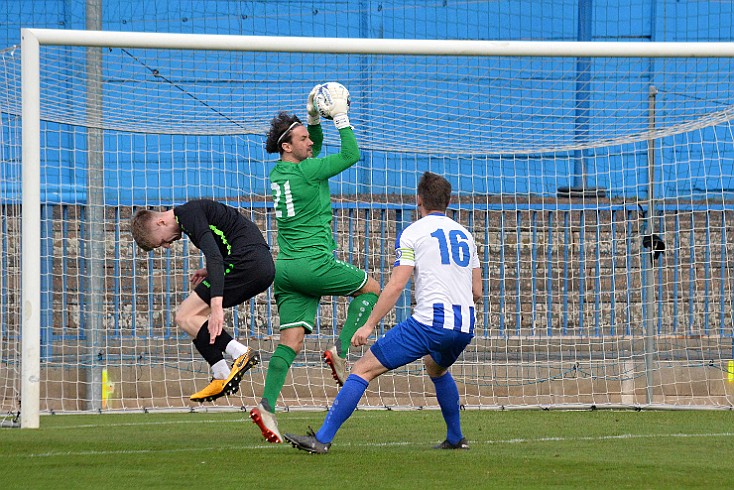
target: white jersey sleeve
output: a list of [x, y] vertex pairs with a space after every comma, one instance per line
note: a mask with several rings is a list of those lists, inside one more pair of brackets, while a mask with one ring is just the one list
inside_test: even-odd
[[416, 305], [412, 316], [418, 322], [438, 328], [446, 328], [473, 334], [475, 319], [475, 308], [472, 291], [472, 270], [480, 266], [476, 245], [471, 233], [460, 224], [442, 214], [432, 213], [405, 228], [398, 238], [396, 244], [396, 258], [395, 265], [408, 265], [414, 267], [414, 293]]

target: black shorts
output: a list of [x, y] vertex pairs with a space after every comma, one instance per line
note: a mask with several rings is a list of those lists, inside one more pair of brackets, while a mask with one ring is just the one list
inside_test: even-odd
[[[223, 297], [223, 307], [227, 308], [241, 304], [260, 293], [268, 289], [275, 277], [275, 267], [270, 250], [264, 246], [252, 246], [245, 253], [240, 255], [235, 261], [225, 261], [225, 275]], [[201, 299], [210, 305], [211, 293], [208, 281], [203, 281], [196, 286], [195, 291]]]

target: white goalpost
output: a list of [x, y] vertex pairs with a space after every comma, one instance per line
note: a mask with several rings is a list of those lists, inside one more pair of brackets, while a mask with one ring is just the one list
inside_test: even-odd
[[[187, 295], [187, 276], [200, 265], [201, 255], [183, 239], [167, 252], [146, 254], [133, 245], [128, 219], [140, 207], [164, 209], [193, 198], [208, 197], [235, 205], [260, 226], [275, 255], [277, 230], [271, 208], [267, 173], [275, 160], [263, 150], [270, 119], [281, 109], [305, 117], [305, 99], [313, 84], [334, 80], [346, 85], [353, 97], [351, 118], [364, 158], [353, 168], [331, 180], [339, 258], [359, 265], [384, 285], [389, 277], [395, 237], [414, 216], [415, 183], [426, 169], [446, 176], [454, 188], [451, 213], [474, 233], [480, 249], [485, 293], [477, 308], [476, 339], [452, 369], [466, 408], [591, 407], [731, 408], [734, 397], [734, 147], [734, 89], [731, 84], [734, 43], [454, 41], [272, 37], [23, 29], [21, 48], [2, 56], [5, 138], [15, 136], [22, 116], [22, 170], [10, 175], [8, 183], [20, 176], [22, 199], [0, 193], [4, 224], [0, 234], [0, 263], [8, 265], [1, 280], [20, 285], [20, 318], [12, 318], [10, 306], [0, 308], [4, 413], [19, 412], [22, 428], [39, 428], [40, 413], [152, 410], [240, 409], [254, 406], [262, 396], [267, 362], [277, 343], [279, 321], [271, 291], [228, 314], [226, 326], [262, 353], [264, 362], [245, 376], [238, 393], [211, 404], [193, 405], [187, 397], [208, 379], [208, 368], [173, 322], [174, 307]], [[338, 391], [319, 359], [345, 319], [346, 300], [324, 297], [315, 334], [309, 336], [289, 374], [277, 410], [325, 409]], [[419, 363], [378, 378], [367, 391], [360, 408], [437, 408]], [[411, 298], [406, 294], [381, 327], [385, 330], [410, 314]], [[324, 122], [325, 153], [338, 151], [338, 134]]]

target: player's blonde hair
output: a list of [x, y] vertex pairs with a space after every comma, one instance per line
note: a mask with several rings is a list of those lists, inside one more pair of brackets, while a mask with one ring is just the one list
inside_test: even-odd
[[158, 212], [146, 209], [139, 209], [131, 219], [131, 233], [134, 240], [140, 248], [147, 252], [151, 251], [155, 248], [149, 239], [151, 227], [150, 225]]

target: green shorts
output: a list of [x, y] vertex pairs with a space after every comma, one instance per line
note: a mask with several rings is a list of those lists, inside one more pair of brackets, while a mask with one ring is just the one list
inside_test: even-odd
[[296, 327], [303, 327], [309, 334], [313, 331], [315, 320], [319, 305], [321, 296], [348, 296], [362, 288], [366, 284], [368, 277], [366, 272], [350, 264], [337, 260], [328, 254], [317, 258], [291, 259], [276, 260], [276, 273], [274, 283], [274, 292], [279, 313], [281, 330]]

